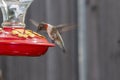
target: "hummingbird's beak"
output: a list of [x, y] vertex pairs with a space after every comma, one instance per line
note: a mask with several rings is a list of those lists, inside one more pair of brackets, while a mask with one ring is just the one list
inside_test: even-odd
[[30, 22], [37, 27], [40, 26], [38, 25], [40, 24], [35, 21], [31, 19], [30, 18]]

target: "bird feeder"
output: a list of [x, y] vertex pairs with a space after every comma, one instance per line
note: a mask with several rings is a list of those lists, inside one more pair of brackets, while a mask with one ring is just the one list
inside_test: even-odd
[[29, 30], [25, 29], [25, 22], [24, 24], [25, 16], [26, 12], [28, 8], [32, 2], [32, 0], [0, 0], [0, 6], [3, 16], [3, 23], [1, 24], [2, 28], [0, 28], [0, 55], [9, 56], [40, 56], [44, 54], [45, 54], [49, 47], [53, 47], [55, 45], [53, 44], [48, 42], [48, 40], [44, 36], [37, 33], [31, 30]]

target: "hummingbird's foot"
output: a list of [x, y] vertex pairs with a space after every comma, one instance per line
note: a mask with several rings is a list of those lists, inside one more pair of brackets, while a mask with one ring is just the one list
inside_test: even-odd
[[53, 43], [55, 43], [55, 41], [53, 40], [50, 41]]

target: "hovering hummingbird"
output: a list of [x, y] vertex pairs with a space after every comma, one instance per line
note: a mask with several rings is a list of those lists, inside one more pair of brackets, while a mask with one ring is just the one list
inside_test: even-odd
[[62, 49], [64, 53], [66, 52], [64, 42], [59, 32], [56, 27], [56, 26], [46, 23], [42, 22], [39, 24], [33, 20], [31, 18], [30, 20], [32, 23], [33, 24], [38, 28], [37, 31], [44, 30], [46, 30], [48, 34], [48, 35], [52, 41], [53, 42], [54, 42]]

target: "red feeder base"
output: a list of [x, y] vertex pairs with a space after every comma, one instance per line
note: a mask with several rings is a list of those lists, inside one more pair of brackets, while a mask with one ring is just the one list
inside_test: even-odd
[[[49, 47], [54, 47], [55, 45], [51, 43], [49, 43], [45, 37], [41, 36], [41, 37], [35, 34], [35, 36], [33, 37], [29, 37], [29, 36], [25, 38], [23, 37], [19, 37], [18, 35], [14, 35], [13, 36], [12, 31], [17, 29], [9, 28], [4, 28], [0, 33], [0, 55], [9, 56], [40, 56], [44, 54], [45, 54]], [[25, 29], [20, 29], [23, 30]]]

